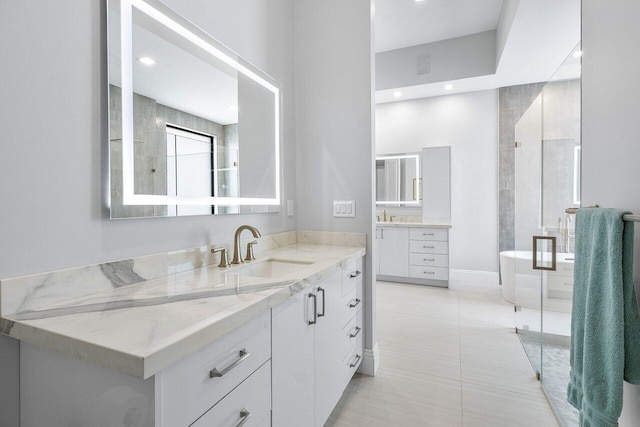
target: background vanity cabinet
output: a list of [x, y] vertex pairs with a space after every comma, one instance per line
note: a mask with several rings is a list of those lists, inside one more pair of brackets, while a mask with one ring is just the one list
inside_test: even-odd
[[377, 225], [378, 264], [376, 270], [379, 280], [394, 281], [439, 286], [448, 286], [449, 274], [449, 267], [448, 228], [440, 228], [393, 225]]
[[362, 328], [362, 260], [347, 262], [345, 267], [318, 283], [295, 295], [287, 301], [272, 309], [272, 394], [272, 418], [274, 426], [323, 426], [339, 400], [347, 384], [360, 364], [363, 349], [361, 332]]
[[377, 230], [378, 258], [377, 274], [387, 276], [396, 276], [405, 277], [409, 275], [408, 249], [409, 243], [409, 232], [408, 228], [391, 227], [378, 226]]

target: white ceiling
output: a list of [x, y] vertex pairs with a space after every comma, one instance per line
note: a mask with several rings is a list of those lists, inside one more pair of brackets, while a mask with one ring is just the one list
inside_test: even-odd
[[[398, 101], [466, 92], [485, 90], [530, 83], [548, 81], [580, 41], [580, 23], [581, 9], [580, 0], [519, 0], [517, 10], [514, 16], [502, 54], [495, 73], [490, 75], [451, 81], [434, 83], [377, 91], [376, 96], [376, 103], [394, 102]], [[563, 67], [561, 79], [579, 77], [580, 68], [578, 60], [573, 60], [570, 67]], [[444, 90], [445, 84], [452, 84], [453, 90]], [[396, 91], [402, 92], [401, 98], [393, 96]], [[490, 0], [477, 0], [478, 3], [490, 3]], [[377, 0], [386, 2], [401, 1], [399, 0]], [[401, 9], [406, 6], [403, 1]], [[424, 0], [428, 2], [441, 0]]]
[[414, 0], [375, 0], [375, 52], [387, 51], [454, 38], [460, 37], [496, 29], [503, 0], [425, 0], [418, 2]]

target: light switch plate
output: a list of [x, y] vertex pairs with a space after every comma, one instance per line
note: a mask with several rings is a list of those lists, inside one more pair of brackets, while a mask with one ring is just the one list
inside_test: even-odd
[[290, 218], [291, 217], [294, 215], [294, 209], [293, 200], [287, 200], [287, 214]]
[[333, 210], [333, 217], [355, 217], [355, 203], [354, 199], [349, 201], [334, 201]]

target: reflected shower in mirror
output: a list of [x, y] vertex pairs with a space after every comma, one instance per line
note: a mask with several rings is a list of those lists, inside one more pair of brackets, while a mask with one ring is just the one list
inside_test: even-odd
[[421, 163], [421, 156], [418, 152], [409, 154], [391, 154], [376, 157], [376, 205], [404, 206], [422, 206], [420, 186], [421, 188], [422, 180], [420, 175]]
[[156, 0], [109, 0], [108, 50], [109, 80], [111, 207], [111, 218], [265, 212], [280, 210], [280, 89], [278, 83], [263, 72], [245, 61], [187, 20]]

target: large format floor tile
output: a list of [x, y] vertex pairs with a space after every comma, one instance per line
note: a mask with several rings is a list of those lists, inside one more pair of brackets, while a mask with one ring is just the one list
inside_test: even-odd
[[377, 339], [380, 350], [380, 367], [375, 377], [355, 375], [326, 425], [333, 426], [425, 426], [558, 427], [557, 423], [540, 387], [539, 383], [515, 332], [513, 306], [502, 300], [499, 286], [480, 285], [462, 285], [453, 290], [413, 285], [377, 282]]

